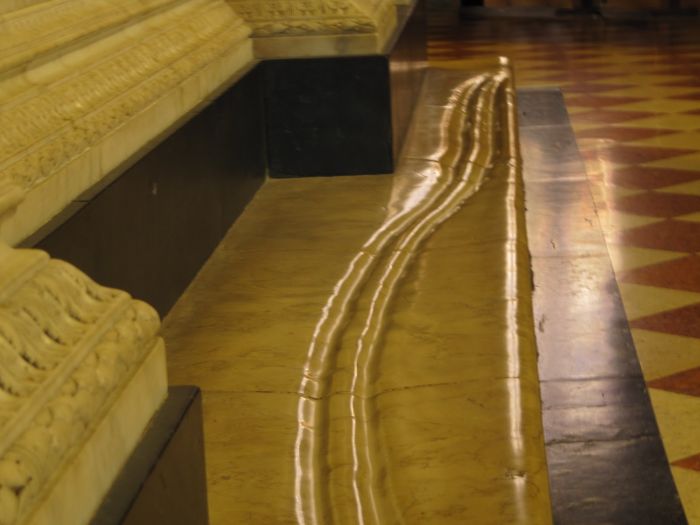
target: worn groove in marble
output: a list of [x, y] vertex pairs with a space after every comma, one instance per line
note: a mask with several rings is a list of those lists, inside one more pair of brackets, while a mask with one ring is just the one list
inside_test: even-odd
[[[594, 247], [589, 223], [591, 207], [598, 214], [624, 307], [672, 472], [689, 523], [700, 524], [700, 417], [700, 324], [699, 265], [697, 253], [700, 248], [700, 79], [698, 67], [700, 40], [697, 18], [675, 19], [652, 18], [624, 24], [608, 19], [574, 18], [567, 20], [471, 20], [457, 17], [454, 5], [434, 3], [430, 18], [429, 53], [433, 66], [468, 68], [475, 57], [506, 55], [512, 60], [518, 87], [557, 86], [562, 90], [573, 127], [565, 141], [576, 141], [586, 164], [571, 171], [569, 162], [548, 168], [547, 176], [557, 173], [592, 191], [594, 204], [576, 199], [576, 191], [569, 191], [564, 203], [549, 196], [547, 206], [576, 208], [564, 223], [551, 222], [551, 232], [574, 232], [565, 248], [583, 253]], [[644, 509], [659, 498], [636, 497], [625, 483], [619, 498], [607, 491], [620, 514], [619, 523], [669, 523], [668, 514], [656, 519]], [[582, 362], [614, 375], [631, 367], [628, 359], [613, 359], [590, 341], [586, 358], [579, 361], [560, 356], [559, 362], [574, 370]], [[635, 453], [642, 470], [655, 461], [644, 455], [641, 442]], [[640, 473], [629, 479], [654, 487], [654, 478]], [[626, 405], [616, 407], [615, 416], [625, 420]], [[575, 268], [583, 276], [586, 267], [582, 258]], [[620, 339], [620, 330], [607, 333], [609, 340]], [[603, 418], [590, 421], [591, 429], [600, 428]], [[601, 481], [608, 487], [615, 485], [608, 476]], [[608, 447], [610, 454], [628, 451]], [[634, 418], [635, 404], [626, 419]], [[627, 429], [639, 426], [635, 420]]]
[[408, 139], [400, 170], [393, 176], [268, 181], [164, 323], [172, 381], [197, 383], [203, 387], [212, 523], [462, 523], [478, 514], [480, 523], [551, 523], [541, 424], [517, 146], [510, 79], [504, 71], [493, 74], [431, 72]]

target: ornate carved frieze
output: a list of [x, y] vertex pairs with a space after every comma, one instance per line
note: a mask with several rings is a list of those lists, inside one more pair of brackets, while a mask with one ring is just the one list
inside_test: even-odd
[[256, 37], [321, 34], [343, 34], [348, 32], [369, 33], [376, 31], [377, 25], [370, 15], [348, 0], [342, 1], [315, 0], [303, 2], [289, 0], [285, 1], [269, 2], [258, 0], [244, 0], [235, 2], [239, 12], [251, 26]]
[[0, 222], [0, 238], [12, 244], [27, 236], [129, 158], [253, 62], [249, 28], [226, 0], [126, 0], [120, 3], [107, 0], [52, 0], [0, 15]]
[[253, 63], [256, 58], [284, 58], [370, 54], [383, 52], [396, 24], [396, 0], [121, 0], [8, 0], [0, 5], [0, 239], [13, 245], [34, 233], [83, 194], [107, 182], [103, 179], [143, 150], [171, 126]]
[[[72, 45], [84, 45], [92, 39], [101, 38], [105, 30], [114, 30], [131, 23], [134, 17], [144, 17], [173, 6], [177, 0], [125, 0], [119, 4], [102, 0], [85, 0], [61, 1], [54, 0], [4, 15], [0, 19], [0, 71], [5, 75], [14, 68], [22, 67], [28, 64], [34, 59], [45, 61], [54, 58], [56, 52], [60, 53], [66, 47]], [[31, 41], [26, 39], [31, 34]]]
[[396, 9], [394, 0], [231, 0], [238, 12], [252, 28], [256, 53], [261, 58], [275, 58], [376, 53], [383, 51], [386, 39], [396, 24]]
[[[48, 495], [64, 482], [61, 477], [69, 470], [121, 395], [149, 357], [162, 351], [162, 341], [157, 335], [160, 323], [154, 309], [123, 292], [99, 286], [69, 264], [49, 258], [45, 253], [32, 250], [14, 250], [0, 243], [0, 523], [7, 525], [26, 523], [67, 523], [53, 507], [40, 520], [35, 517], [51, 499]], [[99, 487], [101, 473], [87, 471], [97, 481], [92, 488], [97, 494], [85, 494], [72, 482], [70, 490], [78, 490], [75, 501], [60, 501], [58, 505], [72, 513], [73, 519], [82, 512], [90, 512], [91, 499], [98, 502], [105, 487]], [[162, 379], [151, 394], [152, 400], [142, 399], [144, 404], [155, 408], [165, 396], [164, 359], [158, 365]], [[136, 422], [132, 432], [140, 436], [145, 422]], [[116, 472], [124, 458], [113, 450]], [[123, 430], [111, 420], [111, 433], [121, 434]], [[94, 465], [96, 470], [105, 465]]]

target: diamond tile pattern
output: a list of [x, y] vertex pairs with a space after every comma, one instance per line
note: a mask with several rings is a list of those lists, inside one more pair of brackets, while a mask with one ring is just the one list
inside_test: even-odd
[[573, 124], [582, 123], [609, 124], [616, 124], [650, 117], [655, 115], [655, 113], [649, 112], [635, 111], [595, 110], [582, 113], [579, 113], [572, 117]]
[[639, 215], [646, 215], [656, 217], [665, 217], [670, 218], [700, 211], [700, 196], [680, 194], [649, 192], [639, 194], [631, 195], [612, 202], [611, 207], [616, 210]]
[[660, 249], [682, 252], [700, 252], [700, 223], [675, 220], [671, 219], [628, 230], [617, 232], [616, 239], [619, 243], [645, 248]]
[[631, 85], [602, 84], [588, 83], [581, 83], [577, 84], [573, 84], [567, 88], [566, 92], [571, 94], [576, 93], [597, 94], [624, 89], [632, 87]]
[[580, 106], [598, 108], [642, 101], [642, 99], [635, 97], [624, 97], [604, 96], [584, 95], [580, 95], [575, 97], [567, 97], [567, 104], [575, 106]]
[[672, 310], [663, 311], [653, 315], [629, 321], [632, 328], [638, 328], [689, 337], [700, 338], [700, 303], [695, 304]]
[[700, 293], [700, 256], [694, 254], [687, 257], [676, 259], [658, 264], [638, 268], [623, 273], [618, 276], [620, 281], [631, 283], [696, 292]]
[[[577, 133], [577, 138], [582, 139], [590, 138], [602, 140], [605, 139], [616, 141], [635, 140], [641, 140], [676, 133], [676, 130], [637, 128], [629, 128], [621, 126], [615, 127], [609, 127], [605, 127], [583, 130]], [[571, 98], [567, 98], [569, 106], [575, 103]], [[598, 98], [606, 98], [604, 97], [595, 97]]]
[[[661, 20], [640, 24], [617, 24], [611, 21], [570, 20], [566, 23], [525, 20], [500, 20], [462, 21], [447, 15], [432, 22], [431, 62], [438, 67], [466, 67], [489, 56], [509, 56], [514, 66], [518, 87], [559, 87], [564, 94], [579, 147], [586, 161], [591, 189], [603, 219], [613, 211], [639, 220], [607, 221], [604, 230], [612, 260], [619, 261], [617, 277], [623, 287], [634, 287], [640, 293], [622, 294], [629, 317], [631, 328], [654, 336], [654, 345], [647, 345], [639, 356], [653, 399], [664, 399], [664, 406], [654, 406], [667, 448], [677, 441], [696, 445], [688, 456], [673, 463], [677, 486], [691, 523], [700, 523], [700, 499], [696, 494], [700, 483], [700, 413], [688, 414], [689, 407], [700, 403], [685, 403], [675, 411], [670, 400], [700, 398], [700, 353], [690, 351], [698, 345], [687, 345], [687, 358], [679, 355], [686, 346], [677, 344], [679, 340], [700, 341], [700, 303], [683, 304], [680, 295], [700, 292], [700, 201], [697, 183], [700, 179], [700, 140], [694, 140], [700, 128], [700, 38], [697, 19], [671, 23]], [[686, 370], [675, 369], [670, 376], [664, 353], [673, 347], [674, 362], [689, 363]], [[653, 315], [644, 314], [644, 305], [653, 305]], [[668, 253], [670, 258], [647, 256]]]
[[648, 384], [649, 387], [656, 388], [677, 393], [696, 396], [700, 396], [700, 367], [688, 370], [669, 376], [651, 381]]
[[673, 463], [673, 465], [689, 469], [700, 471], [700, 454], [679, 460]]
[[612, 185], [635, 189], [661, 189], [679, 184], [700, 180], [700, 171], [682, 170], [655, 168], [640, 166], [630, 166], [632, 167], [611, 168], [606, 174], [606, 182]]
[[[593, 149], [584, 150], [582, 155], [586, 158], [594, 158], [616, 164], [639, 164], [661, 160], [686, 154], [693, 153], [693, 150], [689, 150], [640, 146], [613, 145], [611, 146], [597, 147]], [[580, 115], [575, 115], [574, 119]]]
[[693, 92], [695, 93], [690, 93], [679, 95], [677, 95], [669, 97], [670, 99], [689, 100], [700, 100], [700, 92]]

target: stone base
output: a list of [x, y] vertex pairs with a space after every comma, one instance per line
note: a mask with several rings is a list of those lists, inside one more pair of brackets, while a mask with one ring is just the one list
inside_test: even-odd
[[149, 525], [162, 523], [171, 525], [208, 524], [208, 517], [204, 453], [201, 393], [197, 387], [181, 386], [170, 388], [168, 398], [161, 409], [157, 412], [145, 434], [104, 500], [101, 507], [91, 521], [92, 525]]
[[386, 173], [393, 171], [422, 81], [426, 63], [425, 3], [421, 0], [410, 5], [398, 7], [399, 22], [384, 54], [367, 56], [273, 60], [264, 63], [267, 130], [270, 176], [275, 177], [291, 177]]
[[136, 446], [151, 418], [166, 397], [167, 389], [165, 350], [161, 340], [145, 360], [108, 411], [74, 460], [66, 467], [47, 496], [25, 525], [73, 525], [87, 523], [97, 508], [124, 464]]

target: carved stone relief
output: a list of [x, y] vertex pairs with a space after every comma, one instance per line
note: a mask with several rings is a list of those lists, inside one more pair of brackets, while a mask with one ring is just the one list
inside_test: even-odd
[[250, 30], [225, 0], [127, 0], [118, 3], [105, 0], [53, 0], [0, 15], [0, 209], [6, 212], [0, 230], [0, 239], [13, 244], [28, 236], [66, 206], [230, 80], [253, 61]]
[[259, 58], [275, 58], [342, 55], [382, 52], [386, 43], [386, 39], [396, 24], [396, 9], [394, 0], [231, 0], [237, 11], [252, 28], [256, 53]]
[[[0, 523], [7, 525], [25, 522], [42, 509], [53, 486], [60, 483], [63, 474], [105, 417], [111, 407], [149, 356], [162, 352], [162, 341], [157, 335], [160, 324], [157, 314], [146, 304], [133, 300], [124, 292], [101, 287], [67, 263], [50, 259], [45, 253], [32, 250], [16, 250], [0, 244]], [[164, 357], [158, 365], [163, 379], [143, 402], [155, 409], [165, 396], [164, 363]], [[90, 506], [90, 495], [76, 494], [76, 498], [85, 498], [89, 501], [60, 502], [59, 506]], [[51, 508], [51, 522], [62, 523]], [[118, 469], [125, 458], [115, 454]], [[89, 508], [71, 512], [90, 512]], [[138, 437], [142, 427], [135, 430]]]
[[15, 0], [3, 3], [0, 12], [0, 214], [5, 213], [0, 226], [0, 239], [15, 245], [44, 225], [84, 192], [100, 184], [105, 176], [117, 169], [186, 114], [252, 64], [256, 58], [282, 58], [382, 53], [396, 24], [396, 2], [405, 0], [124, 0], [118, 3], [111, 0]]

